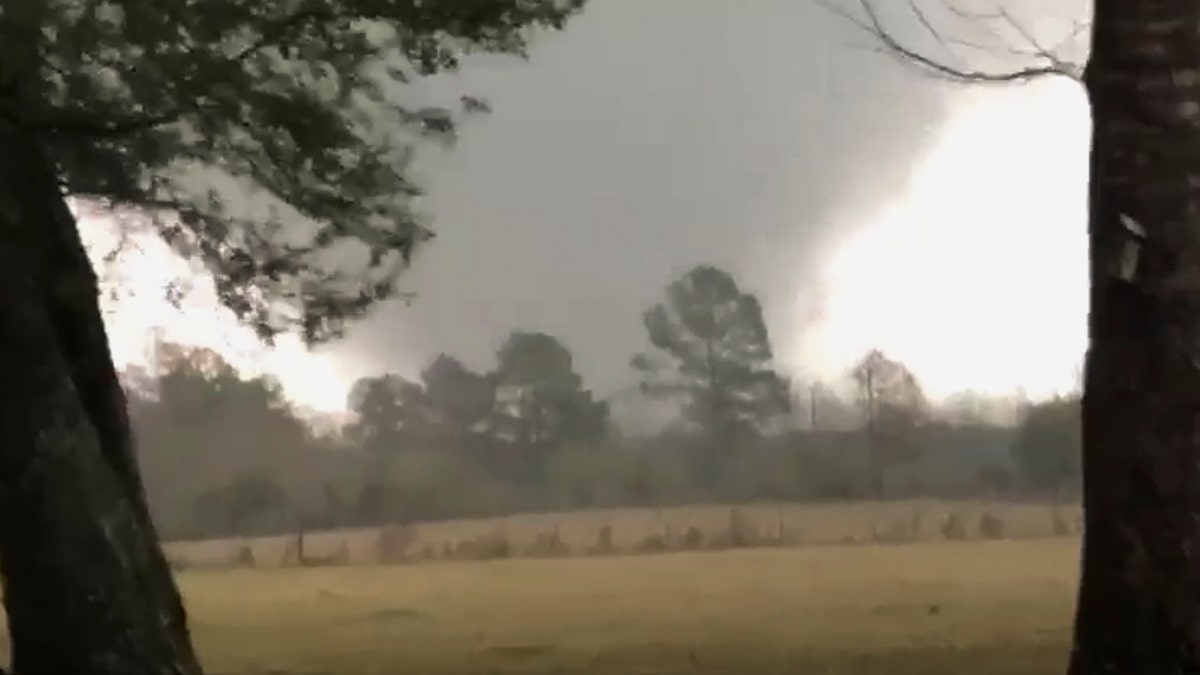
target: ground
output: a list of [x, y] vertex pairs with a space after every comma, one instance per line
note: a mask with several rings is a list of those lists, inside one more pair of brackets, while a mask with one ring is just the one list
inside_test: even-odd
[[[799, 544], [827, 544], [902, 539], [937, 541], [944, 540], [941, 524], [952, 514], [963, 522], [969, 536], [978, 537], [979, 523], [986, 513], [1004, 522], [1006, 539], [1046, 538], [1054, 535], [1053, 521], [1057, 518], [1074, 527], [1080, 515], [1079, 506], [971, 501], [948, 502], [914, 501], [813, 504], [765, 504], [736, 507], [765, 536], [773, 536], [783, 529]], [[500, 536], [511, 544], [513, 555], [519, 556], [540, 537], [555, 532], [574, 555], [583, 554], [596, 545], [600, 529], [609, 528], [616, 549], [634, 550], [651, 538], [679, 539], [692, 526], [704, 532], [706, 538], [718, 536], [730, 526], [732, 508], [728, 506], [693, 506], [656, 509], [634, 508], [534, 514], [416, 525], [412, 552], [427, 548], [439, 555], [448, 547], [483, 536]], [[168, 550], [174, 560], [194, 567], [222, 564], [238, 557], [239, 548], [251, 548], [257, 567], [272, 567], [287, 559], [286, 549], [295, 541], [293, 535], [252, 539], [230, 539], [170, 544]], [[306, 551], [316, 556], [328, 556], [344, 549], [351, 563], [370, 563], [378, 561], [379, 528], [310, 533], [306, 537]]]
[[[526, 543], [549, 530], [560, 532], [572, 555], [554, 559], [433, 560], [373, 565], [381, 533], [367, 530], [310, 535], [307, 546], [318, 554], [348, 548], [352, 564], [326, 567], [279, 567], [288, 537], [171, 544], [171, 554], [192, 565], [177, 574], [189, 608], [194, 637], [210, 675], [693, 675], [700, 673], [779, 675], [1056, 675], [1064, 673], [1078, 566], [1079, 539], [1074, 535], [1052, 536], [1051, 520], [1075, 520], [1079, 511], [1044, 505], [898, 503], [749, 508], [744, 511], [766, 533], [783, 526], [802, 540], [794, 546], [593, 557], [584, 555], [601, 527], [611, 527], [616, 549], [631, 550], [647, 537], [695, 526], [712, 535], [729, 526], [729, 507], [549, 514], [421, 526], [414, 547], [434, 548], [500, 531], [518, 556]], [[945, 541], [939, 524], [951, 512], [969, 525], [969, 541]], [[1004, 520], [1006, 539], [984, 540], [974, 527], [986, 512]], [[253, 549], [256, 568], [228, 568], [227, 561], [243, 546]], [[911, 542], [890, 544], [895, 529], [904, 530]]]
[[555, 674], [669, 675], [688, 673], [803, 673], [911, 675], [970, 672], [974, 675], [1037, 675], [1063, 672], [1077, 562], [1077, 542], [1065, 539], [864, 546], [816, 546], [796, 549], [682, 553], [647, 556], [419, 564], [394, 566], [188, 572], [181, 575], [199, 649], [210, 672], [216, 674]]

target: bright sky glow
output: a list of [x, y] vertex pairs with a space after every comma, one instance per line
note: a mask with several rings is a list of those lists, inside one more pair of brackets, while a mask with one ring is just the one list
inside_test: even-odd
[[910, 365], [933, 398], [968, 389], [995, 395], [1011, 394], [1021, 386], [1035, 399], [1072, 387], [1086, 342], [1086, 187], [1089, 132], [1087, 102], [1078, 84], [1049, 80], [1020, 87], [972, 90], [926, 157], [918, 159], [909, 189], [836, 251], [823, 274], [827, 294], [824, 321], [806, 335], [799, 335], [796, 362], [824, 364], [825, 377], [835, 377], [873, 346]]
[[[1086, 100], [1079, 88], [1071, 83], [1045, 81], [1021, 87], [963, 90], [955, 96], [964, 102], [926, 156], [917, 158], [908, 188], [835, 249], [824, 270], [825, 312], [819, 325], [778, 337], [795, 341], [786, 361], [819, 371], [826, 382], [841, 378], [854, 360], [873, 346], [910, 365], [933, 398], [964, 390], [1007, 396], [1022, 386], [1034, 399], [1067, 389], [1074, 382], [1085, 342], [1086, 292], [1085, 188], [1088, 133]], [[109, 328], [118, 364], [146, 364], [156, 339], [215, 348], [246, 374], [269, 372], [278, 377], [295, 403], [322, 413], [343, 411], [350, 379], [330, 356], [309, 352], [296, 340], [283, 340], [273, 349], [265, 349], [224, 310], [216, 309], [212, 285], [199, 278], [181, 309], [165, 301], [166, 284], [190, 270], [153, 237], [142, 237], [125, 254], [118, 273], [121, 287], [133, 295], [110, 307]], [[106, 217], [84, 217], [84, 233], [95, 255], [111, 249], [114, 226]]]
[[[106, 301], [106, 320], [115, 361], [120, 365], [150, 366], [156, 341], [211, 348], [222, 353], [231, 364], [247, 375], [269, 373], [278, 378], [289, 396], [300, 406], [327, 413], [343, 411], [350, 383], [328, 356], [308, 351], [299, 339], [285, 337], [278, 340], [274, 348], [263, 348], [251, 331], [239, 325], [231, 312], [217, 306], [215, 292], [210, 278], [194, 276], [191, 269], [154, 236], [134, 235], [127, 243], [118, 266], [106, 270], [101, 262], [101, 274], [110, 273], [123, 295], [117, 302]], [[112, 250], [116, 242], [116, 226], [110, 218], [88, 217], [82, 221], [82, 233], [94, 258]], [[166, 289], [173, 280], [190, 277], [192, 285], [178, 308], [167, 300]]]

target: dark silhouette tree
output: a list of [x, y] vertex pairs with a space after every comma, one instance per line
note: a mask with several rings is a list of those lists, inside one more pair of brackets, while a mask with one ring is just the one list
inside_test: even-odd
[[436, 423], [441, 426], [444, 434], [460, 445], [469, 439], [485, 432], [487, 423], [495, 405], [495, 386], [491, 378], [484, 374], [474, 372], [457, 359], [445, 354], [440, 354], [422, 371], [421, 376], [426, 404]]
[[373, 456], [382, 456], [403, 451], [429, 438], [431, 425], [425, 395], [421, 385], [393, 373], [359, 379], [352, 386], [348, 398], [349, 409], [358, 416], [346, 430], [347, 437], [357, 446]]
[[773, 368], [773, 351], [757, 297], [740, 290], [730, 274], [713, 266], [700, 265], [667, 286], [665, 303], [655, 305], [644, 314], [643, 321], [655, 353], [635, 356], [631, 365], [642, 374], [644, 389], [649, 393], [682, 399], [684, 417], [704, 432], [709, 444], [701, 461], [701, 479], [712, 485], [723, 457], [741, 440], [759, 434], [790, 410], [789, 382]]
[[904, 462], [918, 458], [921, 450], [919, 431], [929, 420], [929, 405], [916, 377], [903, 363], [893, 360], [878, 350], [871, 350], [852, 368], [851, 375], [857, 390], [857, 403], [861, 412], [876, 494], [882, 494], [886, 488], [887, 476], [890, 471]]
[[245, 529], [253, 524], [256, 519], [268, 514], [283, 515], [292, 504], [286, 493], [271, 477], [259, 472], [240, 474], [225, 483], [206, 490], [197, 495], [194, 500], [194, 514], [203, 530], [210, 531], [213, 526], [227, 536], [251, 534]]
[[179, 253], [203, 262], [213, 272], [221, 300], [265, 336], [294, 328], [311, 340], [336, 336], [346, 323], [393, 293], [398, 269], [427, 232], [411, 207], [418, 191], [404, 172], [413, 133], [447, 136], [456, 124], [451, 110], [404, 106], [402, 84], [416, 77], [453, 68], [470, 52], [522, 53], [531, 26], [561, 26], [582, 0], [300, 0], [293, 2], [186, 0], [170, 3], [13, 0], [0, 10], [0, 230], [0, 365], [6, 374], [0, 396], [0, 560], [15, 673], [199, 674], [187, 631], [184, 611], [148, 512], [136, 465], [126, 404], [109, 352], [97, 296], [97, 283], [65, 196], [142, 209]]
[[1059, 493], [1075, 486], [1081, 475], [1081, 456], [1082, 434], [1079, 396], [1067, 396], [1032, 405], [1024, 414], [1011, 447], [1012, 458], [1025, 487], [1044, 493]]
[[130, 399], [131, 418], [137, 435], [139, 465], [150, 481], [148, 499], [159, 525], [179, 533], [179, 528], [191, 525], [175, 517], [187, 495], [203, 488], [217, 466], [227, 471], [255, 472], [261, 469], [255, 460], [284, 450], [297, 457], [305, 447], [316, 449], [312, 432], [287, 404], [279, 384], [270, 377], [244, 378], [215, 351], [166, 345], [159, 349], [157, 378], [144, 384]]
[[607, 433], [609, 414], [607, 402], [595, 400], [591, 391], [584, 388], [582, 377], [575, 372], [571, 352], [559, 339], [545, 333], [516, 331], [508, 337], [497, 353], [497, 365], [491, 376], [495, 389], [495, 408], [492, 421], [493, 433], [510, 444], [522, 456], [517, 468], [524, 478], [531, 480], [540, 478], [548, 456], [565, 444], [599, 440]]
[[475, 435], [485, 435], [494, 410], [495, 385], [489, 376], [471, 371], [455, 358], [441, 353], [422, 371], [420, 382], [414, 382], [395, 374], [387, 374], [362, 378], [353, 385], [348, 399], [348, 406], [358, 418], [346, 428], [346, 434], [353, 444], [373, 455], [384, 455], [424, 446], [437, 446], [446, 450], [457, 449]]

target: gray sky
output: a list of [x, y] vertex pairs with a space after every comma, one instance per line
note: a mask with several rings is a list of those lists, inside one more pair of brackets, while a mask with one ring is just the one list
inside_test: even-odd
[[[490, 59], [451, 77], [420, 84], [414, 95], [435, 102], [468, 93], [487, 96], [495, 112], [469, 123], [451, 153], [425, 152], [420, 175], [437, 238], [418, 253], [404, 285], [419, 295], [411, 306], [393, 302], [353, 329], [350, 337], [311, 355], [292, 343], [265, 355], [246, 331], [231, 331], [228, 315], [213, 315], [211, 292], [182, 314], [149, 295], [110, 314], [109, 327], [118, 361], [142, 360], [157, 325], [164, 338], [215, 345], [241, 367], [275, 372], [296, 400], [325, 409], [341, 407], [352, 378], [387, 371], [413, 375], [440, 350], [485, 369], [509, 330], [543, 330], [565, 339], [589, 385], [605, 395], [635, 384], [628, 358], [646, 346], [640, 316], [669, 281], [700, 262], [724, 266], [763, 301], [777, 356], [789, 374], [834, 379], [867, 348], [878, 347], [909, 364], [936, 397], [963, 388], [1010, 394], [1018, 385], [1042, 395], [1071, 384], [1084, 341], [1086, 270], [1084, 218], [1088, 130], [1086, 102], [1077, 83], [1047, 82], [1007, 88], [965, 87], [938, 82], [880, 53], [872, 39], [810, 0], [595, 0], [564, 32], [537, 40], [530, 62]], [[1071, 17], [1081, 0], [1048, 4], [1019, 0], [1037, 7], [1026, 25], [1048, 44], [1067, 30], [1049, 14]], [[124, 271], [128, 287], [159, 289], [168, 272], [161, 252]], [[907, 43], [946, 58], [914, 19], [901, 13], [886, 18]], [[947, 31], [962, 38], [1020, 47], [1020, 34], [992, 35], [960, 25]], [[878, 0], [879, 6], [902, 11], [907, 4]]]
[[947, 92], [871, 50], [852, 48], [867, 41], [852, 28], [806, 0], [756, 0], [744, 3], [688, 0], [597, 0], [566, 32], [539, 41], [530, 61], [474, 68], [444, 85], [488, 96], [495, 113], [470, 125], [457, 148], [425, 171], [438, 238], [419, 255], [406, 284], [420, 295], [414, 305], [388, 307], [333, 350], [348, 371], [411, 367], [442, 349], [484, 367], [506, 333], [513, 328], [545, 330], [565, 338], [592, 385], [605, 392], [629, 384], [628, 357], [645, 345], [639, 314], [673, 276], [702, 261], [726, 266], [763, 298], [776, 339], [790, 339], [799, 316], [819, 311], [821, 295], [815, 285], [816, 259], [847, 232], [840, 221], [892, 193], [945, 115]]

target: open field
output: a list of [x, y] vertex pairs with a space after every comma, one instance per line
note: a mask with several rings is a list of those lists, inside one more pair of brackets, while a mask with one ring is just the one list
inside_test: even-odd
[[[636, 508], [522, 515], [503, 518], [465, 520], [415, 525], [408, 549], [409, 557], [456, 557], [445, 553], [460, 544], [488, 537], [500, 537], [511, 545], [511, 557], [526, 557], [539, 538], [553, 535], [561, 540], [566, 555], [585, 555], [596, 550], [600, 532], [607, 527], [611, 532], [612, 552], [636, 552], [661, 539], [666, 548], [688, 548], [679, 542], [691, 527], [703, 533], [706, 548], [728, 534], [732, 511], [740, 511], [751, 528], [773, 543], [783, 533], [784, 545], [938, 541], [946, 540], [942, 527], [947, 516], [956, 516], [964, 525], [967, 538], [980, 538], [979, 521], [986, 515], [994, 516], [1004, 525], [1003, 539], [1029, 539], [1063, 535], [1053, 529], [1056, 516], [1061, 524], [1075, 529], [1079, 507], [1025, 503], [906, 501], [896, 502], [807, 505], [696, 506], [656, 509]], [[234, 559], [244, 546], [252, 552], [256, 567], [274, 567], [288, 558], [287, 549], [295, 540], [291, 535], [251, 539], [231, 539], [173, 543], [167, 546], [172, 558], [189, 566], [216, 566]], [[345, 562], [359, 564], [380, 562], [380, 532], [379, 528], [307, 533], [304, 546], [314, 556], [328, 556], [340, 551], [347, 555]]]
[[828, 546], [546, 560], [512, 560], [437, 564], [185, 572], [179, 575], [192, 613], [195, 635], [210, 672], [236, 674], [557, 674], [666, 675], [699, 673], [932, 675], [969, 672], [973, 675], [1037, 675], [1063, 672], [1077, 564], [1077, 540], [1059, 539], [922, 543], [888, 546]]
[[[289, 538], [172, 543], [171, 556], [189, 561], [179, 578], [189, 605], [197, 644], [212, 675], [675, 675], [709, 673], [869, 675], [1049, 675], [1063, 672], [1078, 565], [1078, 538], [1055, 531], [1053, 521], [1074, 523], [1079, 510], [1032, 504], [908, 502], [904, 503], [742, 507], [752, 530], [790, 533], [788, 543], [727, 550], [684, 550], [655, 555], [627, 555], [649, 539], [668, 538], [693, 527], [715, 542], [729, 527], [731, 508], [628, 509], [417, 525], [409, 550], [439, 550], [486, 536], [502, 536], [513, 547], [509, 559], [465, 560], [438, 554], [438, 561], [379, 566], [380, 529], [308, 534], [305, 549], [320, 557], [338, 549], [348, 553], [336, 566], [280, 567]], [[526, 557], [529, 544], [554, 531], [569, 549], [557, 558]], [[254, 568], [220, 568], [242, 546], [253, 550]], [[949, 541], [942, 527], [951, 514], [966, 524], [966, 539]], [[610, 555], [593, 555], [598, 529], [611, 528]], [[985, 514], [1003, 522], [1003, 534], [982, 535], [978, 525]]]

